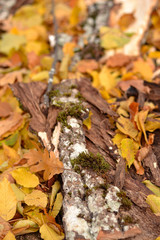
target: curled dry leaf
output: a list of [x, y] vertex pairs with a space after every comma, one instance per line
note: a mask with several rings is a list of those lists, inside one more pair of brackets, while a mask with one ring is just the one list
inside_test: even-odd
[[11, 225], [1, 217], [0, 218], [0, 240], [2, 240], [9, 231], [11, 229]]
[[58, 174], [63, 172], [63, 163], [55, 156], [54, 152], [48, 152], [45, 148], [43, 153], [37, 146], [37, 150], [32, 149], [27, 153], [23, 156], [29, 161], [27, 161], [31, 171], [33, 172], [37, 172], [44, 171], [43, 176], [43, 177], [45, 181], [50, 179], [56, 174]]

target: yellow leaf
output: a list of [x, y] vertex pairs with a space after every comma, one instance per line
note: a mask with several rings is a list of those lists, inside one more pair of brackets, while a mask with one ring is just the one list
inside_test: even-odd
[[149, 52], [149, 56], [148, 54], [149, 57], [154, 59], [155, 57], [155, 59], [160, 58], [160, 51], [156, 51], [152, 52]]
[[100, 87], [99, 73], [96, 71], [88, 71], [88, 73], [92, 76], [93, 80], [92, 84], [94, 88], [95, 87], [96, 88]]
[[9, 181], [5, 178], [0, 182], [0, 212], [0, 216], [7, 221], [13, 218], [16, 212], [16, 208], [17, 202], [16, 196], [11, 187], [11, 185]]
[[113, 143], [117, 145], [118, 149], [119, 147], [120, 149], [121, 141], [126, 138], [126, 135], [122, 133], [115, 133], [117, 134], [113, 137], [115, 138], [112, 138]]
[[38, 177], [34, 174], [33, 174], [28, 170], [25, 168], [19, 168], [15, 170], [11, 173], [13, 177], [16, 181], [19, 184], [23, 186], [28, 188], [32, 188], [36, 187], [39, 183], [39, 181]]
[[128, 43], [130, 39], [128, 39], [130, 38], [118, 29], [111, 28], [104, 26], [100, 28], [100, 32], [101, 46], [102, 47], [108, 50], [108, 49], [117, 48], [123, 47], [126, 43]]
[[128, 138], [126, 138], [121, 141], [121, 146], [120, 148], [123, 159], [124, 157], [127, 161], [127, 165], [130, 167], [133, 163], [135, 159], [135, 157], [136, 151], [139, 149], [136, 149], [136, 145], [135, 145], [133, 140]]
[[81, 9], [80, 9], [78, 5], [76, 5], [72, 10], [70, 17], [70, 24], [74, 26], [78, 24], [79, 20], [79, 14]]
[[154, 119], [152, 120], [154, 121], [150, 120], [146, 120], [145, 127], [146, 131], [153, 132], [157, 129], [160, 129], [160, 118], [156, 118]]
[[52, 190], [50, 200], [50, 210], [51, 208], [52, 207], [57, 193], [60, 189], [61, 186], [59, 181], [56, 181], [52, 187]]
[[54, 230], [54, 229], [50, 227], [46, 224], [43, 224], [40, 228], [41, 237], [45, 240], [54, 240], [52, 239], [56, 240], [60, 240], [64, 239], [64, 235], [62, 234], [63, 235], [58, 235]]
[[[12, 231], [15, 232], [17, 232], [15, 231], [19, 229], [21, 230], [22, 228], [22, 231], [19, 232], [22, 234], [24, 234], [28, 232], [36, 232], [38, 229], [38, 225], [33, 221], [28, 219], [26, 220], [21, 220], [16, 222], [13, 227]], [[29, 228], [33, 229], [30, 231]]]
[[38, 41], [38, 40], [36, 41], [28, 41], [25, 47], [26, 54], [27, 53], [32, 52], [32, 51], [36, 53], [37, 55], [44, 54], [44, 53], [47, 54], [48, 52], [49, 47], [48, 46], [46, 42]]
[[68, 56], [73, 57], [74, 53], [74, 49], [76, 45], [74, 42], [67, 42], [69, 43], [65, 43], [63, 47], [63, 51], [64, 55], [70, 55]]
[[24, 197], [24, 201], [27, 205], [31, 206], [35, 205], [34, 206], [45, 208], [47, 204], [47, 200], [48, 202], [46, 194], [39, 190], [33, 190], [32, 193], [31, 193]]
[[54, 203], [53, 210], [52, 210], [51, 214], [55, 219], [58, 214], [62, 206], [63, 198], [63, 197], [61, 193], [58, 193], [56, 199]]
[[158, 197], [160, 197], [160, 188], [151, 183], [149, 180], [146, 180], [142, 182], [146, 185], [147, 189], [148, 188]]
[[18, 202], [19, 201], [23, 201], [25, 196], [25, 194], [20, 190], [16, 184], [11, 184], [12, 189], [14, 192], [16, 196]]
[[9, 54], [11, 51], [12, 50], [17, 50], [23, 45], [26, 43], [26, 39], [25, 36], [19, 36], [14, 34], [8, 33], [6, 33], [2, 35], [2, 40], [0, 42], [0, 52], [5, 54]]
[[66, 79], [68, 76], [68, 65], [69, 67], [71, 57], [67, 54], [67, 55], [64, 56], [61, 63], [59, 71], [61, 79]]
[[158, 197], [154, 195], [148, 195], [146, 201], [150, 206], [152, 210], [156, 215], [160, 216], [160, 197]]
[[123, 133], [131, 137], [131, 138], [135, 138], [138, 134], [138, 131], [130, 120], [131, 119], [126, 118], [122, 116], [120, 116], [117, 121], [116, 124], [117, 128]]
[[20, 160], [20, 157], [18, 153], [16, 152], [18, 151], [16, 151], [12, 148], [6, 145], [3, 145], [4, 153], [5, 160], [9, 161], [8, 162], [8, 167], [13, 167], [13, 165], [16, 161]]
[[4, 236], [3, 240], [16, 240], [15, 236], [14, 235], [10, 230], [5, 237]]
[[48, 71], [42, 71], [36, 74], [31, 77], [32, 81], [40, 81], [48, 79], [49, 77]]
[[142, 74], [140, 75], [142, 76], [144, 80], [151, 81], [152, 79], [153, 72], [152, 71], [151, 66], [148, 64], [149, 63], [141, 59], [139, 59], [135, 62], [134, 63], [134, 67], [133, 71], [136, 73]]
[[154, 240], [160, 240], [160, 235], [159, 237]]
[[110, 70], [105, 66], [103, 66], [101, 72], [99, 73], [99, 77], [100, 85], [104, 87], [106, 91], [108, 91], [116, 86], [117, 82], [115, 77], [114, 74], [112, 74]]
[[148, 143], [147, 135], [146, 133], [145, 126], [144, 122], [145, 123], [148, 113], [148, 110], [143, 110], [139, 112], [138, 112], [135, 117], [135, 120], [137, 124], [139, 130], [143, 132], [146, 143]]
[[91, 127], [91, 116], [94, 114], [90, 111], [89, 110], [89, 115], [84, 121], [83, 119], [83, 123], [87, 128], [89, 131]]

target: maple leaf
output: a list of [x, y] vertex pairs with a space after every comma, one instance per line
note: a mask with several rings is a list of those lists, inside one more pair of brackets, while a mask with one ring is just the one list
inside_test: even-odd
[[46, 148], [45, 147], [44, 152], [41, 151], [37, 145], [38, 150], [32, 149], [27, 153], [23, 156], [29, 161], [27, 161], [30, 168], [31, 172], [35, 172], [44, 171], [43, 176], [43, 177], [45, 181], [51, 179], [55, 174], [59, 174], [63, 172], [63, 163], [55, 156], [54, 152], [50, 152], [50, 155]]

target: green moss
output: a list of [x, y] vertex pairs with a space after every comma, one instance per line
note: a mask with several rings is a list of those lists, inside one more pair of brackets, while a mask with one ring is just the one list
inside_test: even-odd
[[69, 92], [65, 93], [64, 92], [63, 96], [70, 97], [71, 95], [71, 93]]
[[71, 198], [72, 195], [72, 192], [68, 192], [68, 194]]
[[84, 98], [80, 92], [79, 92], [74, 96], [77, 98], [81, 101], [85, 100], [84, 99]]
[[127, 194], [123, 191], [121, 191], [117, 193], [117, 195], [121, 200], [121, 202], [123, 206], [124, 207], [128, 209], [130, 209], [132, 204], [132, 203], [128, 198], [126, 195]]
[[60, 93], [58, 89], [54, 90], [53, 90], [49, 92], [49, 97], [51, 100], [51, 98], [60, 96]]
[[85, 196], [88, 197], [92, 192], [91, 188], [90, 190], [89, 187], [85, 184], [83, 185], [85, 192]]
[[77, 86], [73, 84], [69, 87], [69, 89], [73, 89], [77, 88]]
[[82, 110], [83, 111], [85, 110], [82, 104], [80, 103], [66, 103], [63, 110], [60, 112], [59, 113], [57, 119], [57, 121], [61, 122], [63, 125], [64, 126], [68, 126], [66, 127], [70, 126], [67, 124], [67, 117], [69, 116], [77, 118], [80, 118], [82, 114]]
[[78, 165], [80, 165], [82, 168], [91, 169], [97, 173], [98, 174], [102, 174], [106, 173], [107, 170], [109, 170], [109, 165], [105, 160], [102, 155], [99, 154], [99, 153], [95, 155], [93, 153], [89, 153], [81, 152], [78, 157], [74, 159], [71, 160], [72, 166], [74, 167]]
[[74, 170], [76, 170], [74, 171], [80, 174], [80, 167], [79, 166], [75, 166]]

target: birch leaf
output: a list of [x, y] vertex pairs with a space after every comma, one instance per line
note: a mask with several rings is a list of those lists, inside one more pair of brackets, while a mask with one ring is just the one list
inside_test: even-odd
[[147, 189], [148, 188], [158, 197], [160, 197], [160, 188], [151, 183], [149, 180], [146, 180], [142, 182], [146, 185]]
[[13, 218], [16, 212], [16, 208], [17, 202], [16, 196], [11, 187], [11, 185], [9, 181], [5, 178], [0, 182], [0, 212], [0, 216], [7, 221]]
[[39, 190], [33, 190], [32, 193], [31, 193], [24, 197], [24, 202], [29, 206], [35, 206], [45, 208], [47, 204], [47, 198], [46, 194]]
[[16, 240], [15, 236], [14, 235], [10, 230], [5, 237], [4, 236], [3, 240]]
[[27, 188], [32, 188], [36, 187], [39, 183], [39, 181], [38, 177], [34, 174], [33, 174], [30, 172], [25, 168], [19, 168], [15, 170], [11, 173], [13, 178], [15, 179], [17, 183]]
[[135, 159], [135, 157], [136, 151], [139, 149], [136, 149], [136, 145], [135, 145], [133, 140], [128, 138], [126, 138], [122, 140], [121, 145], [121, 149], [120, 147], [121, 151], [122, 157], [126, 159], [127, 161], [127, 165], [130, 167], [133, 163]]
[[56, 196], [57, 192], [59, 191], [61, 186], [60, 187], [60, 182], [58, 181], [56, 181], [52, 187], [52, 189], [50, 201], [50, 210], [52, 206]]
[[55, 229], [53, 229], [46, 224], [43, 224], [40, 228], [41, 237], [45, 240], [54, 240], [52, 239], [56, 240], [60, 240], [64, 239], [64, 235], [61, 235], [61, 236], [57, 234], [54, 230]]
[[117, 127], [120, 131], [121, 132], [131, 137], [131, 138], [135, 138], [138, 134], [138, 130], [136, 129], [134, 125], [131, 121], [131, 120], [122, 116], [120, 116], [117, 121], [116, 125]]
[[55, 219], [58, 214], [62, 206], [62, 204], [63, 198], [62, 193], [58, 193], [56, 199], [54, 203], [53, 209], [51, 214]]

